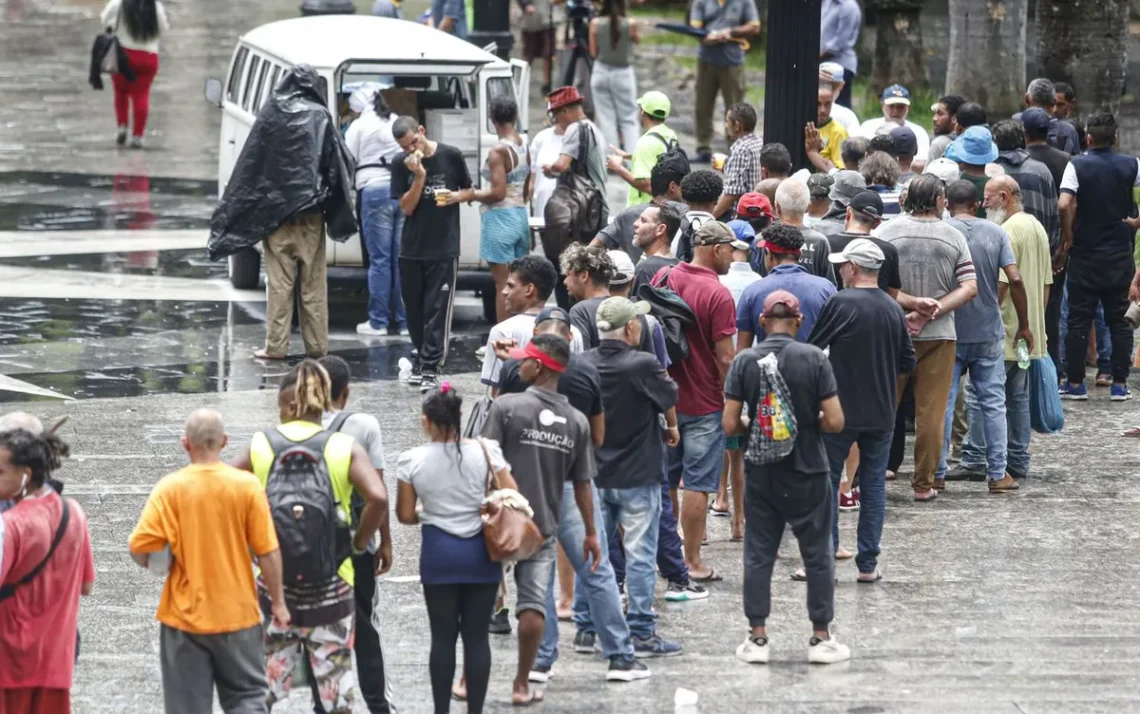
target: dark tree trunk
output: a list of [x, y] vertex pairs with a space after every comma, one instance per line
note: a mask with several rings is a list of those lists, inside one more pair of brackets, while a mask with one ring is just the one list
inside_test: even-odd
[[1036, 26], [1039, 63], [1042, 75], [1054, 81], [1066, 81], [1075, 88], [1083, 114], [1103, 108], [1115, 112], [1118, 108], [1123, 90], [1127, 59], [1128, 24], [1130, 0], [1038, 0], [1036, 7]]
[[921, 0], [865, 0], [864, 6], [869, 15], [873, 15], [876, 27], [873, 65], [870, 79], [871, 89], [876, 98], [886, 86], [897, 83], [904, 85], [911, 91], [928, 86], [929, 78], [923, 44], [920, 20]]
[[765, 142], [782, 142], [790, 151], [794, 167], [798, 169], [808, 166], [803, 137], [805, 125], [816, 120], [819, 82], [818, 73], [820, 34], [821, 0], [774, 0], [769, 3], [766, 18], [769, 39], [766, 48], [766, 87], [763, 134]]
[[1027, 0], [949, 0], [950, 38], [946, 93], [965, 96], [987, 108], [991, 117], [1008, 116], [1022, 109], [1025, 88]]

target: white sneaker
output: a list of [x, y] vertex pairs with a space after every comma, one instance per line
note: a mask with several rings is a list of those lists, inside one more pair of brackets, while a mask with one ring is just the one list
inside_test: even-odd
[[736, 650], [735, 655], [738, 659], [746, 663], [753, 664], [767, 664], [769, 661], [769, 647], [767, 637], [761, 637], [758, 638], [749, 636]]
[[368, 336], [388, 336], [388, 328], [378, 329], [371, 327], [370, 321], [366, 321], [357, 325], [356, 330], [357, 334]]
[[833, 635], [829, 639], [823, 640], [813, 637], [809, 643], [808, 662], [815, 664], [828, 664], [837, 663], [849, 660], [851, 656], [850, 648], [837, 642]]
[[486, 354], [487, 348], [485, 345], [477, 348], [475, 352], [475, 356], [480, 359], [484, 358]]

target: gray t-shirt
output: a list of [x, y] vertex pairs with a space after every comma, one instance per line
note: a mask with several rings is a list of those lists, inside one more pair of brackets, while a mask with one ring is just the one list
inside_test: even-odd
[[406, 451], [399, 455], [397, 463], [397, 479], [413, 487], [422, 506], [419, 518], [421, 522], [435, 526], [457, 537], [467, 538], [475, 535], [481, 531], [480, 507], [485, 494], [488, 471], [487, 456], [495, 472], [509, 467], [498, 444], [490, 440], [484, 440], [487, 450], [486, 457], [478, 441], [464, 438], [459, 444], [432, 442]]
[[557, 532], [561, 517], [564, 482], [569, 481], [590, 481], [595, 473], [590, 427], [586, 416], [572, 406], [564, 395], [534, 386], [523, 393], [502, 395], [493, 402], [481, 435], [502, 445], [504, 458], [509, 462], [520, 493], [527, 498], [534, 513], [534, 520], [544, 537], [553, 537]]
[[372, 15], [382, 17], [397, 19], [402, 19], [402, 13], [399, 7], [390, 0], [375, 0], [372, 9]]
[[1009, 235], [999, 226], [984, 218], [947, 218], [947, 223], [961, 231], [966, 238], [976, 275], [978, 293], [976, 297], [955, 311], [957, 341], [962, 344], [999, 342], [1004, 340], [1005, 334], [998, 298], [999, 273], [1006, 266], [1016, 264]]
[[600, 129], [590, 119], [583, 119], [568, 126], [564, 132], [561, 154], [569, 155], [576, 161], [579, 155], [581, 126], [586, 125], [594, 135], [586, 160], [586, 173], [590, 180], [599, 189], [604, 206], [604, 213], [608, 215], [607, 178], [607, 171], [605, 161], [606, 141]]
[[[727, 0], [722, 4], [717, 0], [695, 0], [691, 6], [690, 20], [694, 25], [708, 31], [731, 29], [744, 25], [759, 24], [759, 14], [754, 0]], [[734, 41], [712, 45], [700, 44], [698, 52], [699, 61], [715, 66], [736, 66], [744, 64], [744, 53], [740, 44]]]
[[933, 161], [943, 156], [946, 150], [953, 141], [955, 136], [946, 134], [934, 136], [931, 140], [928, 155], [928, 160]]
[[[942, 219], [918, 218], [907, 215], [901, 215], [882, 225], [878, 237], [894, 245], [898, 252], [902, 291], [912, 296], [940, 299], [966, 280], [977, 280], [969, 248], [962, 233]], [[956, 340], [954, 313], [950, 312], [927, 323], [913, 341]]]
[[[381, 470], [385, 468], [384, 450], [380, 425], [374, 416], [364, 413], [352, 413], [343, 424], [339, 431], [354, 438], [366, 451], [374, 468]], [[340, 412], [332, 411], [324, 413], [322, 417], [322, 427], [327, 429]]]

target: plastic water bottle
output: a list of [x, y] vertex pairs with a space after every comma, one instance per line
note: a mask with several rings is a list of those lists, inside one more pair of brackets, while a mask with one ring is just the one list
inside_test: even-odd
[[401, 357], [398, 361], [398, 366], [399, 370], [398, 375], [398, 379], [405, 381], [409, 379], [412, 374], [413, 365], [411, 361], [405, 357]]
[[1019, 369], [1028, 369], [1030, 365], [1030, 356], [1027, 342], [1023, 337], [1016, 342], [1015, 350]]

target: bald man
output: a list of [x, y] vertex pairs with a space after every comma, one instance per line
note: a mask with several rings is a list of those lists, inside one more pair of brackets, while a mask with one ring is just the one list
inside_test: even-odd
[[768, 197], [770, 201], [774, 204], [776, 191], [780, 184], [785, 179], [775, 178], [764, 178], [756, 186], [755, 191]]
[[[156, 616], [160, 623], [160, 659], [166, 712], [210, 713], [215, 686], [222, 709], [228, 714], [268, 714], [268, 690], [262, 629], [262, 610], [283, 626], [292, 621], [283, 594], [281, 559], [274, 524], [263, 487], [254, 475], [222, 463], [220, 455], [228, 440], [220, 413], [210, 409], [199, 409], [188, 418], [181, 441], [191, 464], [161, 479], [152, 492], [129, 542], [131, 558], [146, 568], [151, 556], [169, 547], [172, 560]], [[262, 603], [259, 599], [249, 554], [254, 554], [261, 571]]]

